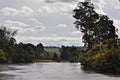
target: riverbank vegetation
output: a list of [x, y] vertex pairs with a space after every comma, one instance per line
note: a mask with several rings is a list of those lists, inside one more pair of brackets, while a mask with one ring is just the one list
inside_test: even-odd
[[49, 53], [45, 51], [43, 45], [40, 43], [37, 45], [36, 46], [30, 43], [24, 44], [21, 42], [22, 43], [17, 43], [15, 37], [14, 39], [14, 35], [18, 32], [16, 31], [15, 31], [8, 29], [4, 26], [1, 26], [0, 31], [0, 63], [27, 63], [35, 61], [33, 60], [48, 59], [52, 59], [52, 58]]
[[82, 68], [88, 70], [95, 70], [97, 72], [112, 73], [120, 73], [120, 47], [116, 48], [116, 47], [107, 48], [109, 47], [105, 44], [104, 45], [102, 44], [98, 44], [94, 45], [89, 51], [87, 51], [85, 55], [81, 57], [81, 60], [80, 60]]
[[16, 35], [17, 31], [15, 31], [8, 29], [4, 26], [1, 26], [0, 29], [0, 63], [23, 63], [40, 62], [60, 62], [60, 61], [64, 62], [68, 61], [73, 62], [79, 61], [79, 51], [77, 47], [71, 46], [73, 47], [70, 47], [66, 46], [68, 47], [62, 46], [61, 48], [57, 47], [44, 47], [42, 43], [37, 44], [36, 46], [30, 43], [27, 43], [25, 44], [21, 42], [19, 43], [17, 43], [16, 39], [13, 37]]
[[86, 0], [83, 2], [79, 2], [77, 7], [74, 11], [74, 18], [76, 19], [75, 24], [76, 24], [76, 28], [82, 32], [83, 33], [83, 37], [82, 38], [84, 43], [84, 47], [85, 45], [87, 49], [84, 54], [81, 55], [80, 60], [82, 68], [88, 70], [93, 70], [98, 72], [111, 73], [120, 73], [120, 41], [117, 34], [116, 33], [118, 29], [113, 25], [113, 21], [109, 19], [110, 18], [106, 15], [103, 15], [96, 12], [94, 8], [94, 5], [89, 1], [91, 0]]

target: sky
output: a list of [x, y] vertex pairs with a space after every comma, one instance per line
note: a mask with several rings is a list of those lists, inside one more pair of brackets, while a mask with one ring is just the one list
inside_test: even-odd
[[[46, 46], [59, 46], [63, 45], [70, 46], [74, 45], [75, 46], [81, 46], [83, 45], [82, 40], [82, 36], [83, 34], [75, 28], [75, 25], [73, 24], [75, 20], [73, 17], [74, 14], [73, 11], [76, 7], [79, 1], [85, 1], [83, 0], [0, 0], [0, 25], [3, 25], [13, 30], [17, 30], [18, 32], [15, 38], [17, 40], [18, 44], [19, 42], [36, 44], [41, 43]], [[119, 0], [90, 0], [94, 3], [96, 12], [107, 15], [108, 17], [114, 21], [114, 24], [118, 29], [119, 30], [117, 34], [120, 36], [120, 4]]]

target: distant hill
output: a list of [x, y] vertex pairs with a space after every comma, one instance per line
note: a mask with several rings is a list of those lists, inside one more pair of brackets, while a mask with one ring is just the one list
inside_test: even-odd
[[54, 47], [48, 46], [47, 46], [43, 48], [45, 49], [44, 50], [50, 53], [55, 53], [60, 54], [60, 53], [59, 49], [61, 48], [57, 47], [52, 46]]

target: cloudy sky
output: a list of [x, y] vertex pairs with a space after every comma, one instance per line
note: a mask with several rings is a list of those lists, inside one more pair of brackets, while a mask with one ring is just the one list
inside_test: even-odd
[[[17, 40], [17, 42], [20, 42], [37, 44], [41, 42], [42, 43], [45, 45], [47, 45], [51, 46], [51, 45], [55, 46], [68, 45], [68, 46], [73, 45], [79, 46], [83, 45], [82, 40], [82, 35], [79, 31], [74, 28], [75, 25], [73, 24], [75, 20], [72, 16], [73, 14], [73, 8], [74, 10], [76, 6], [79, 1], [84, 1], [82, 0], [0, 0], [0, 25], [4, 25], [14, 30], [17, 30], [18, 32], [16, 36], [15, 37]], [[114, 20], [114, 24], [119, 30], [118, 35], [120, 35], [120, 4], [119, 0], [92, 0], [92, 1], [95, 5], [96, 11], [102, 14], [106, 14], [107, 15], [113, 20]]]

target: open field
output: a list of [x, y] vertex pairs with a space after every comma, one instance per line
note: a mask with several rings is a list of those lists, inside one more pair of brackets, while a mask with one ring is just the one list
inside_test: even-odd
[[50, 53], [55, 53], [60, 54], [59, 48], [60, 49], [59, 47], [46, 47], [44, 48], [45, 50], [46, 51]]

